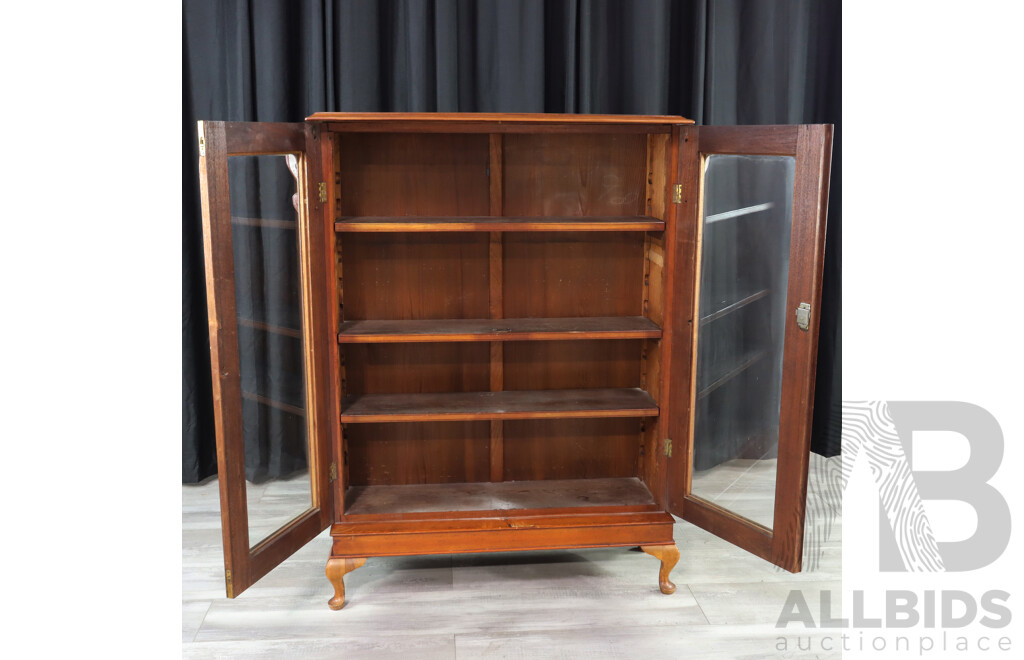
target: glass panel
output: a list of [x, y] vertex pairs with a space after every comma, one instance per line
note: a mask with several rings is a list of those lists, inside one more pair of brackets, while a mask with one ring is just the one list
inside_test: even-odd
[[251, 547], [312, 507], [311, 479], [309, 474], [298, 233], [297, 159], [293, 156], [241, 156], [228, 158], [235, 288], [241, 380], [249, 536]]
[[704, 179], [703, 224], [697, 335], [697, 381], [691, 493], [771, 529], [773, 525], [780, 414], [783, 351], [795, 158], [783, 156], [712, 155], [706, 158]]

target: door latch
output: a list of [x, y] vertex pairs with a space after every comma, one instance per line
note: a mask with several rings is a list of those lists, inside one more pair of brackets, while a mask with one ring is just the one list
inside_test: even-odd
[[796, 311], [797, 324], [800, 329], [806, 331], [808, 330], [809, 326], [811, 308], [808, 303], [800, 303]]

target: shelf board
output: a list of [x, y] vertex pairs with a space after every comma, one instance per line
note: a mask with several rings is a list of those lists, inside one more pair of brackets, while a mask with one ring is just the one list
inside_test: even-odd
[[383, 320], [346, 321], [341, 324], [338, 339], [339, 343], [399, 343], [556, 340], [661, 338], [661, 329], [646, 317], [632, 317], [521, 318], [509, 319]]
[[768, 210], [774, 207], [774, 203], [768, 202], [725, 212], [709, 215], [705, 219], [704, 224], [706, 225], [725, 220], [750, 215], [762, 211]]
[[658, 406], [648, 393], [638, 388], [616, 389], [536, 390], [487, 392], [394, 394], [370, 394], [345, 397], [342, 402], [341, 423], [454, 421], [513, 419], [636, 417], [656, 417], [659, 412]]
[[723, 317], [740, 309], [766, 296], [771, 292], [767, 289], [763, 289], [745, 297], [735, 302], [712, 313], [706, 315], [700, 318], [700, 325], [704, 325]]
[[438, 217], [403, 216], [363, 216], [340, 218], [335, 224], [335, 231], [342, 232], [493, 232], [518, 231], [527, 232], [550, 231], [664, 231], [665, 223], [653, 217], [642, 216], [582, 217], [577, 216], [555, 217], [551, 216], [535, 217], [500, 217], [492, 216]]
[[638, 477], [610, 478], [432, 484], [353, 486], [345, 491], [346, 516], [459, 511], [498, 511], [613, 506], [637, 507], [656, 504], [650, 492]]
[[763, 350], [751, 355], [736, 367], [714, 381], [700, 390], [697, 395], [698, 400], [702, 399], [707, 396], [739, 375], [769, 354], [768, 350]]

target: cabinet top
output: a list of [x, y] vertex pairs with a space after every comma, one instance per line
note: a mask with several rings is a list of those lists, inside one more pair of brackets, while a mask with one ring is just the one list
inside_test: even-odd
[[692, 124], [693, 120], [675, 115], [639, 115], [593, 114], [527, 113], [454, 113], [420, 112], [411, 113], [391, 112], [319, 112], [307, 117], [308, 121], [351, 122], [380, 122], [384, 121], [433, 123], [440, 122], [490, 122], [568, 124]]

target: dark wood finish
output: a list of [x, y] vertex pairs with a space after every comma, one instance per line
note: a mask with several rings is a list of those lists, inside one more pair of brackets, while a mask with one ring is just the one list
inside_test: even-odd
[[347, 457], [350, 469], [348, 482], [351, 486], [455, 483], [488, 481], [490, 474], [489, 422], [485, 421], [462, 421], [458, 422], [353, 424], [346, 425]]
[[[490, 319], [456, 319], [408, 321], [347, 321], [341, 324], [337, 340], [341, 343], [407, 343], [492, 341], [496, 342], [542, 340], [626, 339], [661, 338], [661, 329], [646, 317], [591, 317], [503, 319], [498, 315]], [[492, 289], [492, 301], [496, 292]]]
[[[809, 455], [812, 423], [822, 276], [832, 138], [832, 126], [804, 125], [798, 127], [795, 186], [790, 254], [790, 270], [783, 364], [782, 400], [779, 431], [780, 437], [771, 562], [793, 572], [801, 570]], [[794, 311], [801, 302], [811, 303], [811, 317], [808, 331], [799, 330]]]
[[482, 122], [548, 124], [558, 125], [587, 124], [630, 124], [651, 125], [656, 127], [666, 124], [693, 124], [692, 120], [676, 115], [574, 114], [544, 113], [489, 113], [397, 112], [391, 113], [361, 112], [318, 112], [308, 117], [307, 121], [347, 122], [382, 121], [400, 123], [419, 122], [425, 124], [437, 124], [450, 127], [462, 123], [478, 123]]
[[343, 399], [341, 418], [344, 423], [451, 421], [503, 419], [534, 419], [555, 418], [646, 417], [657, 416], [658, 408], [648, 394], [637, 388], [593, 389], [486, 392], [471, 392], [408, 394], [374, 394], [350, 396]]
[[339, 134], [337, 147], [341, 155], [339, 178], [340, 196], [337, 217], [367, 216], [405, 216], [435, 218], [458, 216], [487, 216], [489, 212], [489, 141], [486, 135], [460, 134], [395, 134], [391, 133], [349, 134]]
[[474, 518], [455, 518], [441, 517], [435, 520], [383, 522], [345, 522], [332, 525], [332, 557], [369, 556], [397, 556], [419, 554], [442, 554], [468, 552], [489, 552], [666, 544], [673, 542], [673, 518], [664, 512], [623, 512], [614, 513], [521, 515], [505, 512]]
[[636, 477], [639, 457], [638, 432], [644, 423], [650, 423], [651, 418], [603, 418], [599, 419], [570, 419], [512, 420], [504, 422], [504, 479], [510, 481], [549, 479]]
[[[335, 592], [331, 608], [345, 605], [344, 575], [374, 556], [637, 545], [660, 560], [659, 585], [664, 594], [675, 590], [668, 575], [678, 560], [670, 511], [788, 570], [799, 571], [831, 133], [829, 127], [695, 127], [684, 117], [440, 113], [316, 113], [304, 124], [203, 124], [202, 184], [225, 557], [233, 597], [334, 521], [332, 554], [326, 570]], [[797, 160], [788, 305], [812, 304], [812, 329], [805, 333], [787, 316], [775, 522], [774, 531], [690, 494], [692, 412], [695, 399], [694, 344], [697, 328], [770, 295], [756, 290], [697, 320], [702, 153], [793, 155]], [[310, 429], [313, 507], [253, 548], [248, 546], [241, 418], [242, 398], [304, 414]], [[288, 328], [235, 317], [231, 225], [297, 231], [303, 292], [303, 327]], [[299, 154], [305, 205], [300, 222], [231, 216], [228, 202], [227, 155]], [[302, 340], [306, 367], [306, 408], [240, 390], [237, 325]], [[322, 181], [328, 202], [319, 202]]]
[[[770, 155], [792, 156], [796, 155], [799, 127], [795, 125], [764, 125], [762, 126], [725, 126], [703, 127], [699, 129], [700, 153], [705, 154]], [[688, 164], [688, 168], [697, 169]]]
[[345, 290], [344, 307], [345, 320], [383, 319], [479, 319], [489, 317], [489, 235], [485, 233], [459, 233], [455, 234], [345, 234], [342, 240], [343, 280], [350, 284]]
[[223, 124], [225, 132], [224, 148], [227, 156], [281, 154], [301, 154], [307, 151], [306, 131], [307, 125], [303, 123], [202, 122], [208, 125], [216, 123]]
[[679, 560], [679, 552], [676, 544], [666, 545], [643, 545], [639, 548], [644, 552], [660, 560], [661, 563], [659, 573], [659, 586], [662, 593], [668, 595], [674, 593], [676, 589], [676, 585], [669, 580], [669, 576], [672, 570]]
[[699, 253], [700, 201], [700, 151], [697, 127], [680, 127], [675, 138], [678, 154], [673, 170], [681, 187], [681, 202], [676, 206], [674, 227], [676, 236], [667, 249], [674, 262], [665, 295], [668, 309], [663, 327], [663, 342], [672, 353], [666, 381], [670, 391], [668, 413], [661, 421], [666, 425], [667, 435], [673, 442], [672, 456], [664, 456], [668, 511], [683, 518], [685, 495], [690, 489], [690, 476], [693, 391], [695, 387], [694, 328], [697, 300], [697, 257]]
[[644, 484], [634, 477], [625, 478], [577, 479], [533, 481], [509, 481], [494, 483], [466, 483], [351, 487], [346, 497], [348, 504], [347, 515], [364, 515], [459, 511], [531, 510], [549, 508], [567, 508], [601, 506], [636, 506], [654, 504], [653, 498]]
[[392, 216], [388, 217], [351, 217], [339, 219], [334, 225], [337, 232], [375, 232], [386, 233], [409, 232], [500, 232], [523, 231], [539, 232], [562, 231], [660, 231], [664, 229], [664, 222], [646, 216], [616, 217], [504, 217], [500, 218], [486, 217], [457, 217], [437, 218]]
[[[504, 283], [503, 262], [503, 233], [494, 230], [490, 233], [489, 252], [489, 318], [493, 321], [504, 317], [503, 290]], [[490, 134], [489, 139], [489, 208], [491, 216], [501, 216], [503, 211], [504, 158], [503, 152], [504, 138], [499, 134]], [[498, 482], [502, 480], [504, 471], [504, 429], [502, 420], [490, 420], [490, 481]], [[504, 391], [504, 345], [498, 341], [493, 341], [490, 345], [490, 392]]]
[[[321, 246], [326, 238], [314, 220], [324, 209], [310, 194], [321, 171], [317, 129], [307, 124], [270, 124], [258, 125], [217, 122], [200, 122], [199, 129], [203, 146], [200, 164], [204, 243], [211, 342], [211, 360], [227, 596], [232, 599], [328, 526], [334, 515], [328, 483], [328, 435], [323, 421], [327, 416], [327, 398], [321, 386], [328, 368], [318, 355], [329, 330], [320, 310], [326, 294]], [[299, 236], [303, 310], [303, 331], [306, 399], [305, 418], [308, 438], [312, 499], [311, 508], [250, 549], [246, 496], [244, 438], [243, 434], [241, 374], [239, 355], [228, 167], [228, 155], [253, 155], [265, 153], [298, 153], [301, 161], [298, 187], [307, 203], [300, 208]]]
[[327, 602], [331, 610], [339, 610], [344, 607], [345, 601], [344, 575], [364, 565], [366, 561], [366, 557], [356, 558], [345, 558], [331, 557], [327, 563], [325, 571], [328, 579], [332, 584], [335, 590], [335, 595]]
[[[818, 125], [771, 127], [706, 127], [682, 130], [694, 137], [701, 155], [719, 153], [794, 156], [796, 161], [787, 300], [787, 310], [783, 361], [782, 392], [775, 502], [774, 523], [770, 529], [690, 494], [692, 446], [688, 446], [680, 466], [683, 475], [670, 476], [672, 512], [790, 571], [798, 571], [801, 564], [817, 336], [817, 317], [820, 295], [824, 233], [831, 143], [831, 127]], [[806, 331], [798, 329], [794, 311], [801, 301], [812, 305], [811, 327]], [[755, 355], [693, 396], [698, 399], [744, 369], [761, 356]], [[701, 213], [699, 203], [688, 206], [689, 221], [698, 227]], [[689, 301], [691, 328], [698, 294], [695, 285]], [[686, 420], [687, 438], [692, 438], [692, 418]], [[699, 155], [691, 148], [690, 159], [699, 164]], [[697, 376], [691, 371], [689, 382], [691, 390]], [[691, 357], [694, 350], [694, 335], [690, 334]], [[691, 254], [700, 254], [699, 239]], [[678, 428], [683, 429], [683, 420], [677, 420]], [[699, 277], [699, 266], [692, 271]]]

